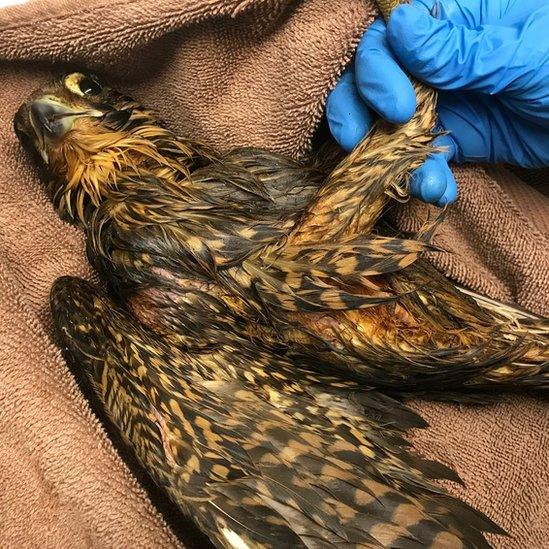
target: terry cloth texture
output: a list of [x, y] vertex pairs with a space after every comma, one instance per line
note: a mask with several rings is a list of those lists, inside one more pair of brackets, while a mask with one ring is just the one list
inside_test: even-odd
[[[49, 338], [48, 291], [55, 278], [61, 275], [89, 275], [81, 232], [59, 221], [45, 197], [34, 171], [12, 133], [12, 118], [22, 99], [46, 79], [70, 68], [93, 69], [105, 80], [157, 108], [169, 125], [179, 133], [197, 137], [221, 149], [242, 145], [262, 146], [300, 158], [307, 156], [327, 93], [351, 55], [358, 38], [375, 15], [372, 5], [360, 0], [154, 0], [107, 1], [103, 0], [31, 0], [25, 4], [0, 10], [0, 372], [0, 546], [8, 548], [47, 547], [175, 547], [176, 538], [113, 448]], [[546, 548], [549, 537], [549, 410], [545, 402], [528, 397], [508, 397], [495, 406], [473, 407], [416, 403], [433, 427], [413, 437], [419, 450], [456, 468], [467, 487], [449, 486], [451, 491], [477, 506], [509, 531], [512, 537], [492, 540], [497, 548]], [[513, 300], [539, 313], [549, 314], [549, 199], [501, 168], [459, 168], [460, 200], [450, 211], [436, 241], [452, 252], [434, 257], [436, 265], [463, 284], [496, 298]], [[415, 229], [425, 217], [425, 208], [413, 203], [395, 213], [403, 229]]]

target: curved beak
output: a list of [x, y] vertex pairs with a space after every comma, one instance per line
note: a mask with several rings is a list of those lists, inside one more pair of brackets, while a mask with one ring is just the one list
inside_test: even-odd
[[61, 140], [72, 128], [76, 119], [80, 117], [103, 117], [103, 112], [94, 109], [79, 110], [66, 105], [52, 97], [44, 96], [24, 105], [19, 109], [14, 122], [16, 132], [20, 135], [25, 134], [35, 142], [38, 151], [46, 162], [48, 162], [47, 153], [48, 146]]
[[42, 98], [32, 102], [29, 108], [30, 114], [30, 121], [37, 134], [41, 134], [47, 140], [54, 141], [64, 137], [72, 127], [76, 118], [84, 116], [100, 117], [104, 114], [100, 111], [92, 110], [78, 111], [66, 105], [51, 98]]

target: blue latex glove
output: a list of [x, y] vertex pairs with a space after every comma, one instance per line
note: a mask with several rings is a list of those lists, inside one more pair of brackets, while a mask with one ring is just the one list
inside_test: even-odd
[[364, 136], [373, 124], [375, 112], [392, 123], [404, 123], [410, 119], [416, 107], [415, 93], [403, 69], [440, 91], [438, 105], [440, 125], [451, 134], [437, 139], [435, 143], [447, 147], [447, 152], [433, 155], [413, 174], [411, 189], [413, 196], [441, 206], [454, 201], [457, 195], [457, 185], [448, 165], [448, 161], [464, 162], [471, 161], [505, 162], [527, 167], [549, 166], [549, 0], [441, 0], [435, 4], [432, 0], [416, 0], [412, 5], [400, 5], [392, 13], [387, 25], [377, 19], [364, 35], [358, 47], [354, 63], [344, 74], [327, 99], [327, 117], [332, 134], [344, 149], [351, 150]]

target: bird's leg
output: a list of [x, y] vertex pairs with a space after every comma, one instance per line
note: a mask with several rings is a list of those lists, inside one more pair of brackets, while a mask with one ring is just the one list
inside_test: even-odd
[[[412, 171], [421, 166], [433, 149], [431, 143], [436, 135], [433, 131], [436, 123], [436, 92], [420, 82], [413, 82], [417, 100], [417, 109], [411, 120], [406, 124], [397, 126], [380, 121], [359, 144], [332, 172], [289, 238], [296, 242], [335, 239], [347, 239], [370, 232], [377, 221], [390, 197], [403, 201], [409, 199], [409, 177]], [[389, 18], [392, 9], [399, 5], [399, 0], [378, 0], [377, 4], [385, 20]]]
[[432, 131], [436, 121], [435, 109], [436, 92], [416, 83], [418, 109], [408, 124], [397, 126], [380, 121], [364, 139], [332, 172], [290, 234], [290, 242], [297, 243], [324, 240], [348, 240], [361, 234], [369, 234], [390, 197], [405, 201], [409, 196], [409, 177], [412, 171], [421, 166], [429, 154], [433, 152], [432, 141], [437, 135]]

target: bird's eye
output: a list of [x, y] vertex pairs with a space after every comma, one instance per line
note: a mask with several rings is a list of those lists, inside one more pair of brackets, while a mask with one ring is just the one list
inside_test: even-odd
[[88, 77], [84, 77], [79, 84], [79, 88], [81, 92], [85, 95], [99, 95], [102, 90], [100, 85], [95, 81]]
[[102, 87], [95, 79], [80, 73], [72, 73], [67, 76], [64, 81], [66, 88], [76, 95], [83, 96], [99, 95], [102, 91]]

